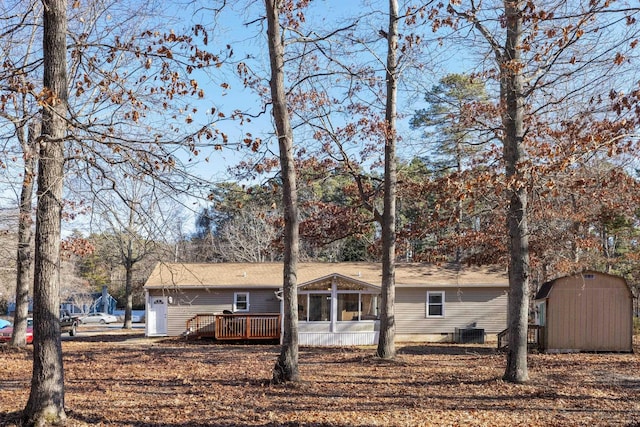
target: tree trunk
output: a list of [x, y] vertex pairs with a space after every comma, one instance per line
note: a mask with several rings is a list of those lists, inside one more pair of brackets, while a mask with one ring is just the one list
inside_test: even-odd
[[16, 295], [16, 307], [14, 315], [14, 328], [10, 342], [11, 346], [26, 346], [26, 334], [29, 303], [29, 293], [31, 273], [31, 263], [32, 255], [31, 251], [32, 239], [31, 227], [33, 222], [32, 215], [32, 202], [35, 176], [36, 156], [37, 145], [36, 140], [40, 131], [40, 124], [31, 120], [26, 138], [24, 137], [24, 128], [18, 129], [18, 135], [21, 140], [24, 159], [24, 172], [20, 198], [18, 232]]
[[397, 76], [396, 55], [398, 40], [398, 9], [397, 0], [389, 0], [389, 26], [387, 36], [388, 48], [387, 57], [386, 82], [387, 86], [385, 116], [385, 159], [384, 182], [384, 206], [382, 222], [382, 291], [380, 321], [380, 329], [377, 353], [380, 358], [390, 359], [395, 357], [395, 255], [396, 233], [395, 227], [396, 219], [396, 184], [397, 180], [396, 171], [396, 118]]
[[274, 119], [278, 141], [283, 184], [284, 232], [284, 265], [283, 274], [284, 324], [282, 349], [273, 370], [273, 382], [277, 384], [299, 380], [298, 358], [298, 310], [297, 285], [297, 265], [299, 253], [299, 224], [297, 200], [296, 175], [293, 154], [293, 133], [286, 101], [284, 83], [284, 47], [279, 20], [279, 0], [265, 0], [267, 19], [269, 54], [270, 58], [271, 78], [270, 84]]
[[[580, 250], [577, 241], [580, 234], [580, 221], [574, 219], [572, 226], [571, 252], [572, 256], [572, 263], [578, 264], [580, 257]], [[572, 208], [572, 212], [574, 216], [579, 213], [579, 209], [576, 198], [575, 194], [571, 194], [570, 196]]]
[[[462, 166], [463, 156], [462, 141], [457, 132], [456, 134], [455, 150], [456, 156], [456, 169], [458, 176], [462, 176]], [[462, 224], [464, 216], [463, 213], [463, 202], [462, 198], [459, 198], [456, 205], [457, 212], [456, 213], [456, 218], [455, 233], [456, 237], [461, 237]], [[456, 244], [455, 262], [458, 269], [462, 260], [462, 248], [459, 243]]]
[[66, 416], [64, 409], [64, 375], [60, 335], [59, 312], [59, 282], [62, 196], [64, 172], [64, 139], [66, 132], [67, 94], [66, 64], [67, 2], [63, 0], [43, 0], [44, 5], [43, 34], [44, 91], [38, 179], [35, 246], [34, 315], [34, 334], [33, 367], [30, 395], [23, 414], [23, 425], [47, 425], [64, 423]]
[[125, 263], [125, 293], [126, 299], [125, 314], [123, 326], [123, 329], [132, 329], [132, 312], [133, 300], [132, 291], [133, 269], [133, 264], [129, 263]]
[[134, 244], [133, 239], [136, 234], [134, 229], [135, 215], [135, 207], [133, 202], [129, 202], [129, 215], [127, 233], [127, 239], [126, 255], [124, 255], [123, 264], [125, 268], [125, 294], [126, 302], [123, 326], [123, 329], [132, 329], [132, 308], [133, 302], [132, 291], [133, 269], [135, 263], [134, 256]]
[[504, 151], [506, 178], [508, 183], [509, 199], [507, 222], [510, 243], [509, 280], [510, 291], [509, 300], [509, 337], [506, 368], [503, 379], [510, 382], [520, 383], [528, 381], [527, 354], [527, 334], [529, 299], [529, 257], [527, 211], [528, 197], [524, 174], [519, 165], [524, 156], [523, 148], [524, 130], [524, 107], [523, 80], [520, 53], [522, 38], [522, 30], [521, 1], [505, 0], [505, 10], [507, 34], [504, 51], [504, 57], [501, 63], [501, 100], [503, 105]]

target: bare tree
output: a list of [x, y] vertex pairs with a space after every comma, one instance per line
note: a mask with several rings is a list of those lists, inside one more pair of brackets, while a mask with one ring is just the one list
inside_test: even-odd
[[[16, 267], [14, 329], [10, 344], [14, 346], [25, 346], [29, 298], [31, 286], [32, 262], [33, 191], [36, 177], [37, 141], [40, 131], [40, 118], [37, 112], [38, 108], [30, 89], [34, 76], [26, 71], [39, 63], [39, 58], [34, 61], [39, 52], [38, 43], [40, 39], [40, 22], [41, 5], [39, 1], [28, 1], [19, 5], [11, 4], [0, 6], [7, 15], [0, 32], [1, 47], [6, 59], [0, 68], [0, 77], [3, 82], [0, 104], [0, 118], [8, 123], [0, 137], [5, 149], [0, 155], [7, 158], [0, 159], [12, 170], [23, 169], [15, 177], [21, 177], [17, 199], [19, 214], [17, 218], [18, 244], [16, 259]], [[14, 156], [9, 155], [9, 151], [15, 149], [18, 153]], [[29, 26], [21, 25], [26, 21], [34, 22]], [[23, 161], [10, 160], [12, 156]]]
[[283, 206], [285, 223], [284, 236], [284, 265], [283, 278], [284, 320], [283, 341], [281, 351], [273, 370], [273, 383], [299, 381], [298, 358], [298, 322], [297, 265], [299, 254], [299, 224], [297, 200], [296, 174], [293, 153], [294, 148], [293, 139], [293, 132], [287, 107], [284, 78], [285, 74], [284, 47], [282, 31], [280, 24], [280, 10], [281, 2], [277, 0], [265, 0], [267, 19], [267, 36], [269, 52], [271, 76], [270, 84], [273, 114], [278, 142], [283, 189]]
[[496, 54], [500, 69], [500, 99], [503, 113], [502, 120], [504, 129], [503, 148], [506, 173], [506, 178], [514, 183], [509, 189], [509, 202], [507, 216], [507, 222], [510, 250], [509, 273], [510, 295], [509, 316], [509, 344], [506, 369], [504, 379], [511, 382], [528, 382], [527, 354], [529, 295], [529, 281], [530, 267], [529, 263], [528, 194], [526, 186], [522, 185], [523, 172], [520, 164], [524, 158], [524, 118], [525, 96], [523, 89], [524, 82], [521, 64], [521, 57], [523, 30], [523, 17], [521, 9], [525, 2], [505, 0], [506, 36], [504, 50]]
[[[10, 302], [14, 301], [15, 295], [14, 294], [17, 277], [15, 265], [16, 264], [17, 242], [18, 242], [17, 233], [14, 226], [17, 222], [18, 211], [13, 209], [0, 209], [0, 221], [4, 226], [0, 231], [0, 306], [6, 314], [9, 307]], [[31, 289], [32, 283], [27, 285]]]
[[15, 300], [14, 327], [10, 342], [11, 346], [26, 346], [26, 334], [32, 261], [32, 205], [34, 182], [36, 178], [35, 169], [37, 162], [37, 151], [36, 140], [40, 130], [40, 124], [34, 120], [29, 123], [26, 138], [23, 129], [18, 128], [18, 137], [21, 143], [23, 155], [23, 177], [20, 196], [18, 227], [17, 271]]
[[516, 0], [504, 0], [506, 38], [502, 47], [482, 22], [470, 15], [465, 15], [485, 38], [490, 45], [499, 68], [500, 90], [500, 100], [504, 135], [502, 139], [506, 178], [510, 183], [508, 191], [507, 231], [509, 238], [509, 281], [510, 287], [509, 310], [509, 339], [507, 361], [504, 379], [513, 382], [528, 382], [527, 353], [529, 286], [529, 257], [527, 208], [528, 198], [527, 188], [523, 183], [524, 173], [521, 163], [524, 157], [524, 115], [525, 99], [523, 69], [521, 58], [523, 31], [523, 2]]
[[43, 106], [38, 178], [35, 247], [34, 313], [34, 359], [30, 395], [23, 414], [23, 425], [61, 424], [66, 419], [65, 404], [64, 374], [60, 336], [59, 309], [59, 283], [62, 195], [64, 176], [64, 141], [66, 136], [67, 94], [66, 57], [67, 15], [67, 0], [44, 0], [43, 38], [44, 72], [42, 102]]
[[267, 217], [267, 214], [258, 206], [250, 205], [235, 215], [231, 220], [224, 223], [219, 233], [219, 242], [220, 248], [219, 252], [224, 255], [225, 259], [232, 262], [264, 262], [273, 261], [273, 243], [279, 238], [279, 231]]
[[[149, 182], [144, 176], [136, 178], [122, 179], [119, 186], [108, 191], [102, 191], [98, 188], [91, 188], [94, 217], [91, 226], [100, 229], [104, 232], [100, 235], [105, 242], [114, 264], [122, 266], [124, 270], [125, 304], [124, 329], [132, 329], [132, 320], [134, 273], [140, 263], [161, 253], [167, 246], [163, 245], [167, 236], [168, 225], [174, 220], [175, 216], [164, 211], [171, 211], [174, 206], [170, 199], [158, 192], [153, 181]], [[165, 252], [165, 258], [170, 255]]]
[[[136, 3], [136, 14], [131, 13], [130, 6], [121, 2], [101, 2], [69, 10], [67, 27], [70, 51], [67, 76], [69, 91], [72, 95], [65, 118], [73, 130], [66, 144], [67, 190], [73, 187], [73, 173], [80, 175], [85, 173], [95, 180], [124, 164], [136, 164], [139, 173], [153, 174], [162, 182], [161, 174], [154, 167], [172, 168], [178, 164], [173, 147], [179, 147], [188, 139], [194, 146], [199, 131], [206, 133], [208, 129], [194, 126], [189, 130], [165, 139], [160, 134], [172, 125], [165, 122], [152, 131], [149, 123], [157, 119], [144, 117], [151, 105], [174, 105], [161, 100], [160, 91], [170, 98], [185, 95], [199, 97], [204, 96], [193, 78], [188, 85], [179, 76], [178, 68], [188, 75], [189, 63], [212, 59], [203, 51], [198, 51], [196, 60], [177, 52], [183, 44], [190, 44], [189, 38], [174, 34], [160, 37], [161, 48], [151, 32], [144, 32], [145, 18], [154, 11], [152, 2]], [[25, 342], [28, 289], [24, 285], [29, 280], [21, 274], [30, 271], [28, 242], [32, 221], [31, 212], [26, 213], [29, 186], [37, 176], [28, 170], [37, 153], [26, 136], [27, 124], [38, 119], [38, 105], [50, 96], [38, 89], [42, 76], [41, 50], [37, 47], [41, 37], [42, 22], [39, 17], [43, 4], [38, 0], [22, 2], [10, 2], [0, 7], [6, 14], [0, 30], [0, 46], [6, 59], [0, 66], [0, 76], [3, 82], [0, 104], [0, 117], [13, 125], [4, 127], [0, 137], [8, 146], [16, 138], [22, 151], [14, 157], [24, 159], [23, 188], [20, 202], [23, 212], [18, 219], [18, 230], [22, 230], [18, 270], [15, 344]], [[62, 207], [67, 213], [83, 203], [71, 190], [65, 194]], [[167, 184], [182, 189], [186, 188], [185, 180], [193, 178], [182, 168]], [[133, 135], [132, 129], [145, 122], [144, 131], [129, 139], [122, 135]], [[151, 88], [147, 79], [154, 80], [154, 76], [162, 88]], [[174, 78], [159, 78], [163, 69]], [[146, 49], [142, 46], [148, 42], [158, 48]], [[139, 76], [123, 80], [121, 76], [137, 74]], [[168, 67], [164, 61], [173, 61], [174, 67]], [[139, 61], [135, 66], [131, 60], [132, 56]], [[189, 85], [192, 91], [179, 90]], [[3, 150], [0, 155], [9, 157]]]
[[395, 358], [395, 304], [396, 212], [396, 188], [397, 184], [396, 141], [397, 89], [398, 70], [397, 65], [398, 31], [398, 5], [397, 0], [389, 0], [389, 24], [387, 33], [386, 92], [385, 120], [384, 203], [382, 223], [382, 300], [380, 318], [380, 331], [377, 351], [377, 355], [382, 358]]
[[[499, 85], [501, 124], [495, 135], [502, 141], [502, 160], [504, 167], [504, 191], [506, 203], [506, 226], [510, 292], [509, 303], [509, 337], [505, 380], [520, 383], [529, 380], [527, 361], [527, 336], [530, 288], [529, 222], [530, 218], [529, 193], [540, 177], [565, 171], [583, 156], [590, 157], [597, 149], [626, 150], [624, 132], [630, 129], [623, 119], [614, 126], [620, 133], [600, 144], [591, 134], [586, 138], [568, 138], [566, 144], [561, 136], [564, 129], [570, 129], [587, 115], [607, 108], [602, 101], [603, 85], [608, 86], [622, 69], [624, 54], [620, 52], [632, 50], [638, 35], [637, 26], [633, 26], [637, 9], [618, 8], [612, 2], [574, 2], [562, 0], [536, 3], [517, 0], [504, 0], [498, 2], [472, 3], [447, 6], [448, 15], [461, 18], [482, 36], [492, 56], [494, 68], [486, 74], [497, 78]], [[616, 37], [607, 40], [602, 28], [616, 28]]]

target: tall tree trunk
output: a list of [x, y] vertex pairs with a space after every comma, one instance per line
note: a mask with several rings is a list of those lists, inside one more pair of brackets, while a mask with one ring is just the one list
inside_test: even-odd
[[279, 19], [279, 0], [265, 0], [267, 16], [268, 39], [271, 74], [270, 84], [274, 119], [278, 141], [283, 187], [283, 202], [285, 226], [284, 233], [284, 258], [283, 281], [284, 319], [283, 341], [281, 352], [273, 369], [273, 383], [299, 381], [298, 354], [298, 308], [297, 283], [297, 265], [299, 254], [299, 224], [297, 200], [296, 175], [293, 154], [293, 133], [286, 101], [284, 83], [284, 47]]
[[[580, 250], [577, 242], [580, 235], [580, 227], [581, 229], [580, 221], [574, 219], [572, 226], [571, 252], [572, 256], [572, 260], [576, 265], [580, 259]], [[575, 194], [572, 194], [569, 196], [571, 200], [572, 212], [574, 216], [578, 215], [579, 209]]]
[[520, 383], [528, 381], [527, 352], [527, 334], [529, 299], [529, 257], [527, 211], [528, 197], [524, 174], [519, 163], [524, 157], [523, 145], [524, 133], [524, 105], [523, 80], [520, 53], [522, 41], [522, 2], [517, 0], [505, 0], [505, 10], [507, 37], [505, 42], [504, 57], [500, 64], [501, 68], [501, 100], [503, 105], [504, 147], [505, 168], [509, 191], [509, 202], [507, 222], [510, 244], [509, 283], [510, 288], [509, 303], [509, 337], [506, 369], [503, 377], [506, 381]]
[[59, 312], [59, 282], [62, 198], [64, 171], [64, 139], [66, 132], [67, 94], [66, 64], [67, 2], [63, 0], [43, 0], [44, 8], [43, 28], [44, 92], [38, 178], [35, 247], [34, 314], [34, 335], [33, 368], [30, 395], [23, 414], [23, 425], [46, 425], [63, 423], [66, 418], [64, 407], [64, 375], [60, 335]]
[[133, 269], [133, 264], [128, 261], [125, 265], [125, 295], [126, 297], [125, 314], [123, 326], [123, 329], [132, 329], [132, 312], [133, 300], [132, 291]]
[[[456, 134], [455, 152], [456, 154], [456, 169], [458, 176], [462, 176], [462, 163], [463, 155], [462, 142], [457, 132]], [[455, 234], [458, 239], [461, 235], [461, 233], [463, 218], [463, 199], [459, 198], [456, 205], [457, 212], [456, 213], [456, 217]], [[458, 242], [456, 246], [455, 261], [457, 268], [460, 268], [460, 264], [462, 259], [462, 248]]]
[[394, 358], [396, 353], [395, 346], [395, 283], [396, 205], [396, 133], [397, 61], [396, 57], [398, 41], [398, 9], [397, 0], [389, 0], [389, 24], [387, 36], [388, 45], [386, 71], [386, 89], [385, 126], [386, 130], [385, 139], [384, 203], [382, 223], [382, 243], [383, 247], [382, 260], [382, 302], [380, 317], [380, 329], [377, 353], [379, 357], [387, 359]]
[[32, 203], [37, 155], [37, 145], [36, 140], [40, 131], [40, 124], [32, 120], [29, 125], [27, 135], [25, 139], [23, 128], [18, 129], [18, 135], [21, 140], [24, 160], [23, 180], [21, 190], [19, 212], [17, 261], [16, 296], [16, 308], [14, 314], [14, 327], [10, 345], [15, 346], [26, 346], [26, 334], [29, 303], [29, 293], [31, 273], [31, 264], [32, 254], [31, 250], [32, 240], [32, 233], [31, 228], [33, 223], [32, 214]]
[[135, 207], [133, 202], [129, 202], [129, 213], [127, 235], [127, 248], [122, 252], [126, 254], [123, 257], [123, 264], [125, 268], [125, 294], [126, 302], [123, 329], [132, 329], [132, 308], [133, 302], [132, 291], [133, 269], [135, 263], [134, 258], [134, 244], [133, 240], [135, 235], [134, 225], [135, 217]]

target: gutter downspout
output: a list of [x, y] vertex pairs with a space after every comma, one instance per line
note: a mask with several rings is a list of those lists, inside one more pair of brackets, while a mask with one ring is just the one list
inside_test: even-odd
[[283, 345], [283, 341], [284, 319], [284, 304], [283, 293], [283, 289], [278, 289], [280, 290], [274, 291], [274, 293], [276, 297], [280, 302], [280, 309], [281, 323], [280, 328], [281, 326], [280, 339], [280, 345]]

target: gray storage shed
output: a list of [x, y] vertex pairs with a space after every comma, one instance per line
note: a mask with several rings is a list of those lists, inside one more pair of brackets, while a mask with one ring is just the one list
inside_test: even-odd
[[544, 283], [535, 297], [536, 315], [536, 323], [544, 327], [541, 335], [542, 349], [547, 352], [569, 352], [588, 351], [631, 352], [633, 331], [633, 295], [624, 277], [593, 271], [585, 271], [574, 275], [563, 277]]

